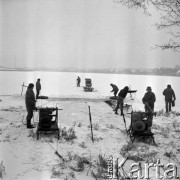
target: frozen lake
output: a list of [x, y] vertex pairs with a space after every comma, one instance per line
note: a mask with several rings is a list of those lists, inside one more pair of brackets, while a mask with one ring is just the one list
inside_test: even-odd
[[[45, 95], [50, 97], [83, 98], [103, 98], [114, 95], [110, 92], [112, 89], [109, 83], [115, 83], [121, 90], [125, 85], [130, 86], [132, 90], [137, 90], [136, 97], [134, 93], [135, 101], [141, 103], [141, 100], [144, 95], [147, 86], [151, 86], [154, 93], [155, 93], [157, 101], [155, 106], [158, 107], [164, 106], [164, 97], [162, 94], [163, 90], [167, 87], [167, 84], [171, 84], [171, 85], [174, 90], [176, 94], [177, 101], [176, 102], [176, 107], [180, 108], [180, 92], [179, 77], [165, 76], [138, 75], [116, 74], [111, 74], [89, 73], [82, 73], [60, 72], [29, 72], [7, 71], [0, 71], [0, 95], [8, 95], [21, 94], [21, 86], [23, 82], [27, 85], [30, 83], [36, 83], [37, 78], [41, 78], [41, 84], [42, 88], [41, 95]], [[85, 78], [92, 78], [92, 84], [95, 90], [94, 92], [85, 92], [82, 86], [85, 86]], [[76, 81], [78, 75], [81, 79], [81, 87], [76, 87]], [[131, 99], [128, 94], [126, 100]], [[26, 89], [25, 87], [23, 93], [25, 93]]]

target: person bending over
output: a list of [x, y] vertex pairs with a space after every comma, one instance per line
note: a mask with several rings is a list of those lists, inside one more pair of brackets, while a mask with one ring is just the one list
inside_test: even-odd
[[118, 94], [117, 101], [117, 105], [115, 109], [115, 114], [119, 114], [117, 112], [120, 105], [121, 115], [123, 115], [123, 110], [124, 98], [126, 97], [127, 93], [133, 93], [137, 91], [135, 90], [129, 90], [129, 87], [127, 86], [126, 85], [123, 89], [122, 88]]
[[115, 92], [114, 93], [115, 98], [119, 90], [117, 86], [116, 85], [111, 83], [110, 86], [112, 86], [112, 88], [113, 88], [111, 92]]

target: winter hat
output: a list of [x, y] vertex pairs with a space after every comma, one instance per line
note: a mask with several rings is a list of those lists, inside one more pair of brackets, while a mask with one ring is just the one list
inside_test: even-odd
[[152, 90], [150, 86], [148, 86], [146, 90]]
[[28, 86], [28, 88], [33, 88], [34, 86], [33, 82], [32, 84], [31, 82]]
[[129, 90], [129, 88], [130, 87], [126, 86], [123, 88]]

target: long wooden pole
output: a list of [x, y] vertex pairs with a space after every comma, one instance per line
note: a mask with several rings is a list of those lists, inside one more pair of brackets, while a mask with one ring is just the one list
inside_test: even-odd
[[93, 132], [92, 121], [91, 117], [90, 106], [88, 106], [89, 108], [89, 116], [91, 129], [91, 135], [92, 141], [94, 144]]
[[21, 94], [21, 96], [23, 92], [24, 82], [23, 82]]
[[21, 85], [22, 87], [21, 96], [23, 92], [23, 88], [28, 86], [25, 86], [24, 81], [22, 85]]
[[50, 146], [55, 152], [56, 155], [64, 161], [64, 158], [60, 155], [58, 151], [54, 149], [55, 148], [51, 146], [51, 144], [50, 144], [46, 141], [45, 140], [46, 143], [50, 145]]

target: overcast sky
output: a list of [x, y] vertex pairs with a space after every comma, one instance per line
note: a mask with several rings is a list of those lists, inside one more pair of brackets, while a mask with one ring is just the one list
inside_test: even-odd
[[166, 31], [157, 31], [153, 25], [159, 19], [155, 12], [153, 17], [146, 17], [141, 11], [131, 10], [121, 6], [119, 3], [114, 3], [113, 0], [0, 0], [0, 65], [4, 65], [14, 67], [68, 67], [91, 68], [112, 68], [116, 67], [127, 68], [143, 68], [166, 67], [173, 67], [180, 64], [179, 58], [180, 54], [169, 51], [163, 51], [159, 49], [154, 50], [150, 49], [156, 44], [165, 42], [169, 37]]

